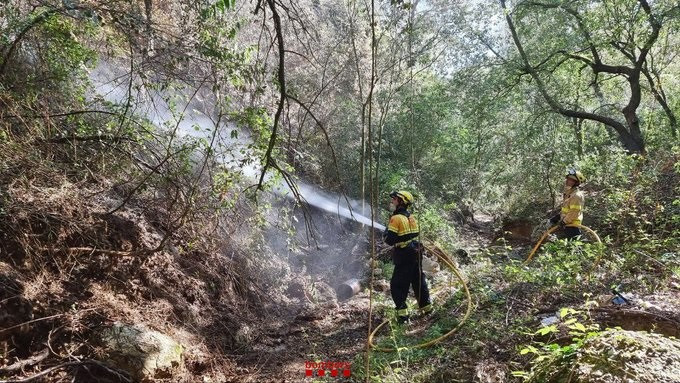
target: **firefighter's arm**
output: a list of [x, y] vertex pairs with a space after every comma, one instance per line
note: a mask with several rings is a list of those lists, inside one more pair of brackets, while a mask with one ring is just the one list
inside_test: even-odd
[[577, 220], [580, 215], [583, 208], [583, 198], [577, 195], [573, 195], [569, 200], [568, 205], [569, 210], [562, 220], [564, 224], [568, 225], [572, 223]]
[[388, 229], [384, 238], [385, 243], [389, 245], [393, 245], [397, 243], [398, 241], [398, 237], [396, 232], [389, 230]]
[[384, 239], [385, 243], [389, 245], [395, 245], [398, 241], [398, 234], [399, 230], [398, 226], [399, 224], [399, 220], [393, 216], [391, 217], [387, 228], [385, 232]]
[[549, 222], [553, 225], [558, 224], [558, 223], [560, 220], [560, 215], [559, 213], [554, 215], [549, 219]]

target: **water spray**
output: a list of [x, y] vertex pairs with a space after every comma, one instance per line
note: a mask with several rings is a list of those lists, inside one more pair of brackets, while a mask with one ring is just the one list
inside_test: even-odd
[[[372, 226], [376, 229], [381, 231], [385, 230], [385, 226], [376, 222], [365, 216], [358, 213], [358, 209], [351, 207], [353, 205], [358, 207], [359, 203], [355, 201], [354, 203], [348, 204], [338, 196], [334, 198], [322, 195], [320, 191], [312, 186], [302, 182], [298, 182], [297, 187], [300, 195], [304, 201], [310, 205], [331, 213], [334, 213], [351, 220], [358, 222], [367, 226]], [[274, 189], [279, 193], [288, 196], [292, 196], [292, 193], [286, 193], [290, 190], [282, 185]]]
[[[172, 99], [171, 95], [157, 93], [153, 94], [147, 89], [136, 90], [133, 94], [128, 94], [129, 76], [118, 74], [114, 65], [103, 63], [89, 74], [98, 94], [109, 102], [124, 104], [129, 96], [138, 101], [134, 107], [155, 125], [161, 127], [170, 124], [177, 125], [178, 136], [188, 136], [196, 138], [204, 138], [210, 135], [210, 128], [220, 129], [220, 137], [234, 146], [230, 153], [224, 154], [219, 159], [224, 165], [239, 163], [235, 170], [248, 179], [255, 179], [261, 174], [262, 168], [257, 161], [244, 161], [248, 155], [254, 155], [248, 147], [253, 141], [247, 132], [229, 123], [224, 123], [218, 127], [209, 115], [214, 113], [214, 107], [209, 101], [205, 101], [209, 96], [197, 88], [185, 108], [186, 112], [179, 115], [173, 111], [166, 99]], [[380, 230], [385, 230], [385, 226], [375, 222], [358, 212], [359, 202], [354, 201], [350, 204], [337, 195], [324, 196], [318, 188], [297, 180], [297, 186], [301, 199], [310, 205], [323, 210]], [[294, 194], [285, 182], [280, 182], [272, 188], [276, 194], [288, 198], [294, 198]], [[264, 180], [271, 181], [272, 175], [267, 175]], [[230, 133], [235, 130], [239, 133], [234, 136]]]

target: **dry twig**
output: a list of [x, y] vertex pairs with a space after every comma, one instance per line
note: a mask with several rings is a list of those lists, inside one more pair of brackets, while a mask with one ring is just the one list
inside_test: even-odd
[[117, 376], [120, 381], [129, 382], [133, 381], [124, 374], [124, 373], [117, 371], [101, 362], [94, 360], [85, 360], [79, 361], [66, 362], [49, 368], [34, 375], [28, 377], [10, 380], [0, 380], [0, 383], [21, 383], [30, 382], [45, 376], [57, 370], [68, 367], [91, 365], [95, 365], [102, 368], [113, 375]]

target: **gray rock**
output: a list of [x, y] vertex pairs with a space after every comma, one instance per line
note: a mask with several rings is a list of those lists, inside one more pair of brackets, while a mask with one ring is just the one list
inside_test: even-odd
[[253, 338], [253, 332], [251, 328], [246, 325], [242, 325], [236, 333], [234, 337], [237, 345], [241, 347], [248, 347], [251, 345]]
[[144, 381], [154, 379], [171, 377], [174, 370], [180, 366], [184, 350], [183, 346], [168, 336], [140, 325], [127, 325], [117, 322], [113, 326], [105, 329], [100, 335], [108, 358], [104, 361], [127, 372], [137, 380]]
[[680, 340], [653, 333], [616, 330], [608, 330], [586, 341], [583, 346], [574, 353], [557, 359], [550, 358], [536, 365], [532, 377], [533, 381], [551, 383], [626, 383], [630, 382], [641, 383], [680, 383]]
[[379, 280], [374, 282], [374, 289], [377, 291], [384, 292], [389, 291], [390, 287], [389, 282], [384, 280]]

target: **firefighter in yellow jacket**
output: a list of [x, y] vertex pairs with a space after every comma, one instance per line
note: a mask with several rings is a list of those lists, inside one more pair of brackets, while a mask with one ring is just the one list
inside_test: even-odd
[[391, 295], [396, 307], [397, 320], [401, 323], [407, 321], [409, 317], [406, 301], [410, 287], [412, 287], [418, 302], [420, 312], [430, 312], [432, 308], [428, 288], [425, 277], [422, 271], [422, 253], [420, 249], [421, 244], [418, 240], [419, 234], [419, 228], [417, 220], [408, 210], [414, 199], [411, 193], [407, 191], [395, 191], [390, 194], [392, 204], [395, 208], [390, 218], [389, 223], [384, 235], [384, 239], [387, 244], [394, 246], [393, 255], [394, 271], [390, 283]]
[[585, 180], [585, 176], [578, 170], [570, 169], [566, 176], [564, 193], [560, 213], [551, 218], [551, 223], [560, 225], [562, 230], [559, 236], [563, 238], [572, 239], [582, 233], [576, 225], [581, 225], [583, 218], [584, 198], [584, 194], [579, 187]]

